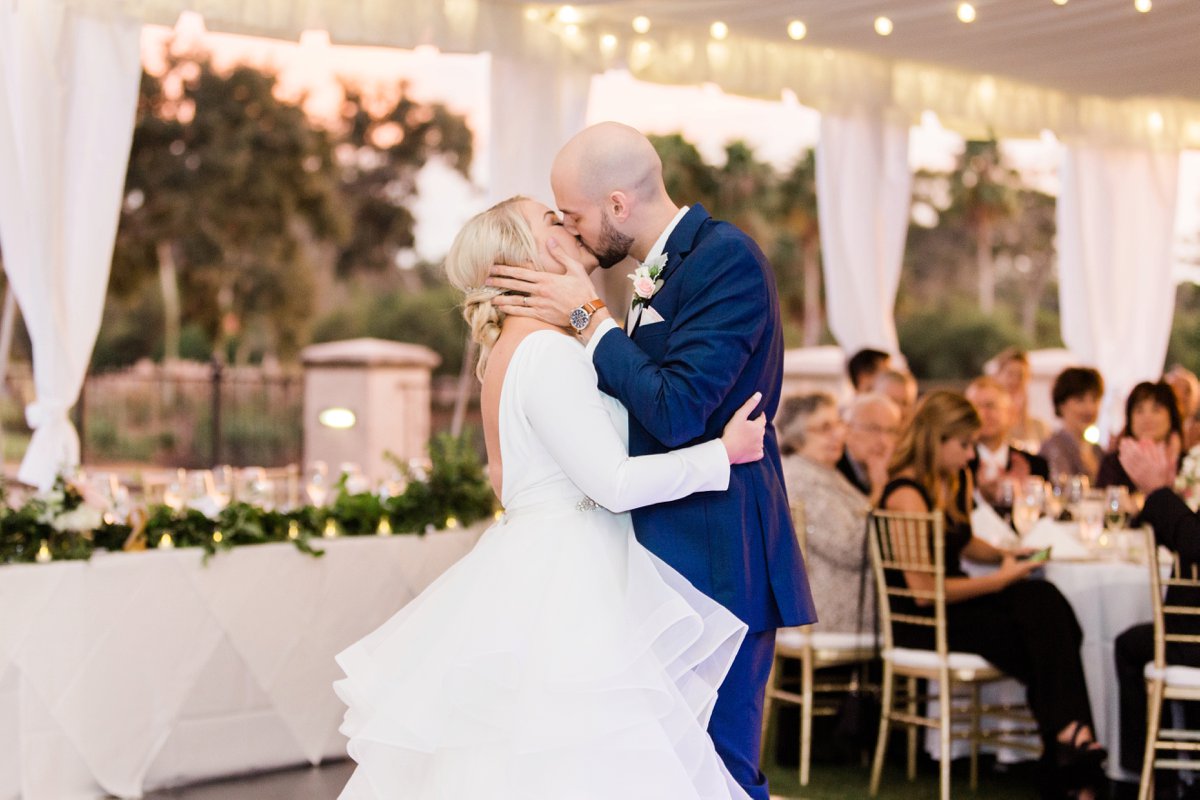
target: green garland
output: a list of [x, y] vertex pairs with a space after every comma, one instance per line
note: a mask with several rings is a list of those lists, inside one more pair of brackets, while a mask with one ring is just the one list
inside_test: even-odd
[[[260, 508], [243, 502], [230, 503], [213, 519], [194, 509], [176, 510], [164, 505], [150, 505], [142, 533], [147, 548], [158, 548], [168, 533], [175, 547], [198, 547], [205, 551], [205, 559], [234, 547], [275, 542], [290, 542], [300, 551], [316, 558], [325, 553], [312, 543], [328, 531], [347, 536], [375, 535], [385, 517], [394, 534], [419, 534], [457, 524], [468, 525], [495, 513], [495, 498], [472, 443], [468, 439], [441, 434], [429, 443], [431, 467], [426, 480], [411, 479], [404, 493], [384, 499], [373, 493], [349, 493], [344, 476], [338, 483], [335, 500], [327, 507], [304, 506], [285, 512]], [[0, 564], [35, 562], [44, 542], [53, 560], [88, 560], [96, 549], [119, 551], [124, 549], [134, 530], [130, 525], [105, 522], [89, 532], [58, 531], [47, 521], [47, 503], [37, 497], [14, 509], [4, 502], [0, 508]], [[84, 501], [77, 491], [60, 477], [53, 488], [63, 494], [62, 511], [72, 511]], [[6, 499], [0, 486], [0, 500]]]

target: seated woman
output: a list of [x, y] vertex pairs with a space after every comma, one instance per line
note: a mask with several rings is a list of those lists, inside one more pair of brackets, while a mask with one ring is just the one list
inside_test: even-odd
[[1071, 367], [1064, 370], [1057, 376], [1053, 385], [1052, 396], [1056, 415], [1060, 418], [1062, 427], [1043, 442], [1039, 454], [1048, 462], [1052, 479], [1061, 476], [1085, 475], [1093, 484], [1096, 480], [1100, 462], [1104, 454], [1102, 449], [1084, 438], [1086, 430], [1096, 422], [1099, 412], [1099, 403], [1104, 391], [1103, 379], [1096, 369], [1081, 367]]
[[1012, 400], [1013, 422], [1009, 435], [1012, 440], [1023, 448], [1031, 452], [1036, 452], [1041, 443], [1050, 433], [1049, 427], [1044, 420], [1031, 414], [1028, 407], [1028, 390], [1031, 377], [1031, 368], [1027, 353], [1019, 348], [1009, 347], [997, 354], [992, 360], [995, 378], [1009, 394]]
[[1128, 396], [1125, 409], [1125, 425], [1120, 437], [1111, 450], [1102, 459], [1095, 484], [1097, 487], [1124, 486], [1133, 491], [1138, 488], [1122, 466], [1119, 456], [1119, 445], [1122, 438], [1164, 444], [1173, 436], [1183, 440], [1183, 425], [1177, 398], [1170, 385], [1162, 381], [1156, 383], [1144, 382], [1137, 384]]
[[811, 588], [819, 609], [820, 621], [813, 629], [844, 632], [870, 632], [874, 630], [875, 591], [867, 575], [865, 524], [870, 505], [869, 500], [835, 468], [845, 444], [846, 428], [838, 413], [835, 397], [823, 391], [787, 398], [782, 402], [775, 423], [780, 443], [784, 478], [790, 504], [802, 504], [805, 512], [808, 551], [806, 563]]
[[[1085, 680], [1079, 650], [1083, 635], [1071, 607], [1055, 587], [1049, 582], [1024, 580], [1037, 565], [973, 537], [969, 521], [970, 475], [965, 468], [974, 454], [974, 441], [981, 424], [977, 412], [964, 396], [939, 390], [920, 401], [909, 428], [903, 433], [890, 468], [892, 479], [883, 492], [880, 507], [893, 511], [924, 512], [936, 509], [945, 513], [947, 632], [950, 649], [979, 654], [1026, 686], [1028, 700], [1044, 744], [1044, 764], [1059, 792], [1091, 793], [1106, 754], [1095, 741]], [[931, 647], [932, 631], [905, 626], [896, 632], [903, 646]], [[990, 574], [968, 578], [961, 565], [961, 557], [1000, 565]], [[911, 589], [932, 590], [934, 577], [921, 573], [905, 573], [905, 581]]]

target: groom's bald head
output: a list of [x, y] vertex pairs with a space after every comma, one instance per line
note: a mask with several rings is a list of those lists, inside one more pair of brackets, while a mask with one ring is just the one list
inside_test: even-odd
[[677, 211], [664, 187], [662, 162], [650, 141], [634, 128], [616, 122], [605, 122], [588, 127], [567, 142], [556, 156], [551, 171], [551, 185], [566, 228], [597, 256], [602, 266], [608, 267], [630, 254], [641, 260]]
[[652, 199], [660, 193], [664, 193], [661, 161], [653, 146], [643, 134], [630, 126], [614, 122], [603, 122], [587, 128], [568, 141], [556, 156], [551, 172], [551, 181], [557, 196], [560, 185], [597, 203], [614, 191], [625, 192], [638, 199]]

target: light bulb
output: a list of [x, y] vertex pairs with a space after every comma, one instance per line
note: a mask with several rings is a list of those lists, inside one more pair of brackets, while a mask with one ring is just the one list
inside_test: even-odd
[[792, 20], [787, 27], [787, 32], [789, 37], [796, 41], [802, 40], [807, 35], [807, 28], [804, 22], [800, 20]]
[[874, 28], [877, 34], [881, 36], [888, 36], [893, 32], [894, 26], [891, 20], [885, 16], [880, 16], [875, 19]]

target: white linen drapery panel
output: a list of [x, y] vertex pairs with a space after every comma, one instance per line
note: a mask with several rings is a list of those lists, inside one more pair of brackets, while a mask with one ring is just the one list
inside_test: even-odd
[[823, 113], [816, 153], [817, 194], [827, 311], [830, 329], [845, 353], [850, 354], [866, 346], [898, 354], [899, 348], [894, 319], [894, 307], [905, 243], [911, 198], [911, 174], [908, 162], [908, 125], [889, 120], [885, 111], [877, 107], [862, 107], [853, 110]]
[[1179, 163], [1178, 150], [1102, 146], [1079, 143], [1064, 148], [1061, 170], [1062, 188], [1057, 207], [1061, 324], [1064, 344], [1086, 364], [1097, 367], [1105, 379], [1106, 389], [1099, 425], [1103, 437], [1118, 430], [1123, 421], [1125, 396], [1139, 380], [1155, 380], [1162, 372], [1173, 317], [1175, 288], [1172, 271]]
[[21, 1], [0, 3], [0, 173], [7, 183], [0, 195], [0, 231], [9, 281], [21, 308], [33, 349], [36, 399], [25, 411], [33, 436], [18, 474], [22, 481], [47, 488], [58, 469], [79, 463], [79, 440], [67, 413], [77, 400], [101, 320], [134, 123], [140, 76], [140, 20], [112, 15], [97, 20], [56, 3]]

